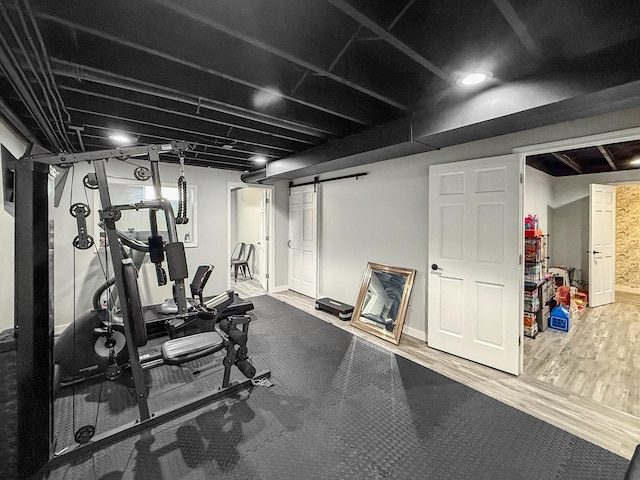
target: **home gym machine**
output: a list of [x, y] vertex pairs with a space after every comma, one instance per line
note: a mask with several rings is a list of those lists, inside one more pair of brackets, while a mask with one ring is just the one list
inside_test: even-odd
[[[77, 458], [91, 453], [236, 392], [263, 383], [271, 372], [257, 373], [249, 360], [247, 346], [249, 316], [231, 316], [217, 324], [215, 330], [167, 341], [163, 344], [159, 355], [152, 359], [141, 359], [137, 348], [146, 345], [147, 338], [137, 281], [137, 271], [130, 259], [125, 258], [119, 245], [116, 224], [122, 211], [148, 209], [152, 235], [150, 239], [151, 255], [160, 283], [165, 275], [161, 265], [166, 254], [169, 279], [173, 282], [177, 317], [186, 320], [191, 316], [212, 314], [206, 309], [190, 313], [185, 292], [185, 280], [188, 276], [184, 245], [178, 240], [175, 218], [171, 204], [162, 195], [158, 155], [166, 153], [181, 155], [189, 148], [186, 143], [176, 142], [169, 144], [126, 147], [108, 150], [70, 154], [24, 156], [16, 162], [15, 186], [16, 192], [16, 312], [18, 339], [18, 453], [21, 476], [28, 477], [39, 471], [46, 471]], [[52, 361], [53, 329], [49, 297], [53, 292], [49, 289], [48, 235], [42, 235], [44, 227], [48, 227], [47, 174], [50, 165], [69, 166], [79, 162], [92, 162], [101, 202], [100, 219], [104, 224], [122, 310], [122, 318], [129, 359], [129, 373], [133, 384], [139, 417], [136, 421], [97, 436], [88, 428], [75, 437], [79, 444], [53, 455], [54, 443], [52, 429], [53, 401]], [[224, 351], [222, 386], [216, 391], [203, 394], [167, 409], [151, 413], [147, 402], [148, 395], [143, 376], [144, 364], [153, 362], [177, 365], [217, 351]], [[155, 195], [155, 199], [128, 205], [113, 205], [110, 198], [105, 165], [107, 161], [141, 156], [148, 157]], [[75, 208], [79, 234], [73, 244], [85, 246], [92, 241], [87, 233], [84, 207]], [[157, 233], [156, 212], [163, 212], [167, 224], [168, 240], [165, 245]], [[231, 369], [235, 365], [247, 379], [231, 382]]]

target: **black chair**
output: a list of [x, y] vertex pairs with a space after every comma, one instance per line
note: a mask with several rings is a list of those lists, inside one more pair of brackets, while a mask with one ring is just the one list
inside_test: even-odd
[[231, 262], [235, 261], [240, 260], [242, 259], [245, 251], [246, 245], [244, 242], [241, 242], [236, 244], [232, 252], [231, 257]]
[[242, 269], [242, 273], [246, 278], [247, 272], [252, 280], [252, 277], [249, 266], [250, 262], [255, 250], [255, 246], [252, 244], [248, 244], [247, 252], [245, 257], [241, 259], [231, 261], [231, 265], [234, 270], [234, 281], [237, 282], [238, 271]]

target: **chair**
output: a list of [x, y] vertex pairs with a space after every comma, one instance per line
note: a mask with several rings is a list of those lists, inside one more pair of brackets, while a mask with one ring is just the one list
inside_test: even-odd
[[231, 265], [234, 270], [234, 281], [237, 282], [237, 278], [238, 270], [242, 269], [242, 273], [246, 278], [247, 272], [252, 280], [252, 277], [249, 266], [250, 262], [255, 250], [255, 246], [252, 244], [248, 244], [247, 254], [245, 258], [236, 260], [232, 260]]
[[231, 262], [236, 261], [242, 259], [245, 251], [246, 245], [244, 242], [241, 242], [236, 244], [232, 252], [231, 257]]

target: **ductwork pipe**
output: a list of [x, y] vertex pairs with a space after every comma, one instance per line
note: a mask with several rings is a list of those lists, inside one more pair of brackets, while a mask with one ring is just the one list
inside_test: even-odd
[[261, 169], [249, 172], [246, 172], [241, 175], [241, 180], [245, 183], [262, 183], [266, 178], [266, 168], [261, 168]]

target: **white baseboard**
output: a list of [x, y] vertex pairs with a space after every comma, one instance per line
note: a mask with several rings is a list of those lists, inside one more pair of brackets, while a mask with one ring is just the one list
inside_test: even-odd
[[626, 286], [616, 285], [615, 288], [616, 291], [624, 292], [625, 293], [640, 294], [640, 288], [636, 287], [632, 287]]
[[419, 340], [424, 341], [426, 342], [427, 338], [426, 337], [426, 333], [422, 331], [415, 328], [414, 328], [406, 326], [403, 329], [403, 333], [405, 333], [410, 336]]

